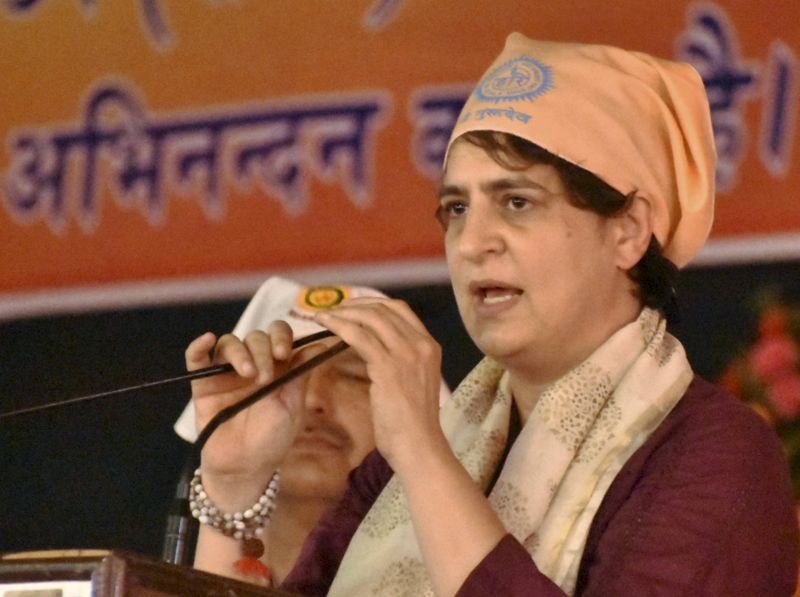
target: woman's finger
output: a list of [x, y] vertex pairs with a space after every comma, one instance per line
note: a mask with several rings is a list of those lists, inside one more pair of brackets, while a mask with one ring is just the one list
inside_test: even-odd
[[263, 385], [270, 381], [275, 375], [276, 367], [273, 351], [273, 343], [271, 335], [263, 331], [257, 330], [250, 333], [245, 337], [244, 344], [248, 351], [257, 371], [254, 381], [259, 385]]
[[[405, 346], [413, 346], [430, 336], [423, 327], [421, 332], [405, 318], [405, 314], [400, 314], [388, 306], [384, 300], [367, 302], [353, 303], [320, 313], [318, 321], [350, 344], [360, 352], [370, 348], [369, 337], [377, 340], [386, 354], [393, 353]], [[361, 355], [366, 359], [366, 353]]]
[[344, 301], [340, 308], [346, 307], [350, 305], [357, 306], [362, 305], [377, 304], [381, 305], [390, 310], [404, 321], [410, 325], [418, 332], [428, 336], [428, 331], [424, 324], [417, 315], [406, 302], [398, 299], [390, 299], [379, 297], [355, 297]]
[[271, 343], [271, 349], [273, 357], [277, 360], [288, 360], [292, 355], [292, 351], [293, 333], [291, 328], [287, 322], [281, 320], [277, 320], [270, 323], [266, 331], [269, 336]]
[[213, 363], [210, 355], [213, 348], [216, 343], [216, 336], [211, 332], [206, 332], [192, 341], [187, 348], [185, 352], [185, 357], [186, 367], [188, 371], [193, 371], [210, 366]]
[[219, 338], [215, 347], [213, 361], [215, 364], [224, 363], [230, 363], [238, 374], [243, 377], [251, 379], [257, 376], [257, 368], [245, 343], [233, 334], [225, 334]]
[[345, 311], [331, 310], [319, 313], [315, 316], [318, 322], [344, 341], [354, 349], [364, 360], [368, 361], [372, 358], [388, 355], [391, 342], [386, 333], [382, 335], [364, 322], [364, 318], [357, 315], [353, 310]]

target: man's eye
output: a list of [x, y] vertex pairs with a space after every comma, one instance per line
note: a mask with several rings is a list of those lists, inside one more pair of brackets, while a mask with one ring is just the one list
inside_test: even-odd
[[343, 365], [343, 366], [335, 368], [335, 372], [338, 378], [341, 380], [359, 383], [369, 383], [370, 380], [364, 367], [352, 367]]
[[360, 374], [349, 372], [340, 372], [339, 377], [341, 380], [353, 383], [364, 384], [369, 384], [370, 380], [368, 376]]

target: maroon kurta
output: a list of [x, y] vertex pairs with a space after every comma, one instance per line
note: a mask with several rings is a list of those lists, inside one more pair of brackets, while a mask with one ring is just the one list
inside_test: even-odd
[[[788, 596], [794, 594], [798, 559], [798, 530], [787, 465], [780, 445], [771, 429], [746, 406], [717, 387], [696, 377], [684, 397], [646, 442], [621, 469], [608, 491], [591, 525], [579, 573], [575, 595], [653, 595]], [[300, 558], [282, 588], [308, 595], [326, 595], [353, 533], [393, 473], [384, 459], [375, 451], [352, 473], [343, 500], [323, 518], [306, 542]], [[470, 574], [457, 595], [464, 597], [494, 595], [563, 595], [562, 591], [540, 572], [523, 546], [508, 534]]]

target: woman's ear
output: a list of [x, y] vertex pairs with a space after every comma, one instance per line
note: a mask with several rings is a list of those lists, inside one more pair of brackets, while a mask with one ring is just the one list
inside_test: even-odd
[[616, 244], [616, 264], [620, 269], [629, 270], [635, 266], [647, 250], [653, 233], [652, 212], [650, 203], [642, 197], [635, 196], [624, 214], [616, 218], [615, 224], [617, 229]]

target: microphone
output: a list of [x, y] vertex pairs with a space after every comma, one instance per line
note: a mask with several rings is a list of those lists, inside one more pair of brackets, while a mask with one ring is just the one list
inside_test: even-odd
[[[234, 371], [232, 364], [225, 364], [215, 365], [163, 379], [91, 394], [78, 397], [0, 413], [0, 419], [9, 418], [20, 415], [97, 399], [123, 395], [149, 389], [158, 388], [178, 383], [226, 373]], [[321, 339], [333, 336], [332, 332], [325, 330], [297, 340], [293, 342], [292, 349], [296, 349]], [[329, 357], [314, 362], [318, 365]], [[325, 355], [326, 351], [317, 356]], [[304, 368], [303, 372], [309, 370]], [[329, 356], [334, 356], [335, 352]]]
[[178, 565], [189, 565], [189, 558], [195, 549], [191, 539], [197, 534], [192, 532], [197, 523], [191, 515], [189, 503], [190, 483], [196, 463], [194, 458], [190, 456], [187, 460], [181, 472], [174, 496], [168, 512], [162, 549], [162, 560]]

